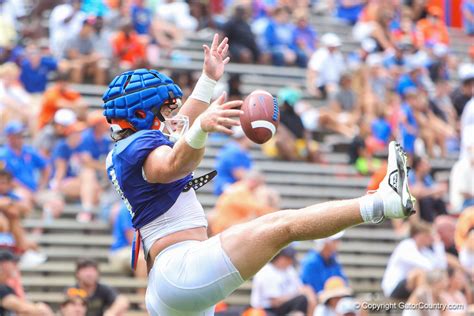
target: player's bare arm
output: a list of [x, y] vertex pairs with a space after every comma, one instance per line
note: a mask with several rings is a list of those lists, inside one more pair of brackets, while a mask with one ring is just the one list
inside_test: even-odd
[[[203, 158], [205, 146], [198, 149], [199, 145], [193, 145], [193, 135], [187, 135], [177, 142], [173, 148], [166, 146], [157, 147], [147, 158], [143, 166], [145, 175], [148, 181], [152, 183], [168, 183], [176, 180], [182, 178], [196, 169]], [[232, 134], [231, 127], [240, 125], [238, 118], [243, 111], [235, 109], [241, 106], [242, 101], [238, 101], [224, 102], [226, 95], [224, 92], [215, 102], [199, 116], [199, 120], [195, 121], [188, 134], [192, 134], [197, 129], [196, 133], [200, 133], [202, 137], [206, 137], [206, 134], [212, 132], [218, 132], [230, 135]]]
[[191, 125], [196, 118], [208, 108], [213, 92], [215, 84], [222, 76], [224, 74], [225, 66], [230, 60], [227, 56], [229, 46], [227, 36], [219, 43], [219, 35], [215, 33], [211, 46], [203, 45], [204, 55], [203, 72], [193, 92], [183, 105], [178, 114], [187, 116]]

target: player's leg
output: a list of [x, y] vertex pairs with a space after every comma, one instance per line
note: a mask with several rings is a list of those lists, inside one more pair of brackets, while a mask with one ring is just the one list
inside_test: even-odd
[[389, 147], [389, 157], [387, 174], [376, 193], [356, 199], [340, 201], [335, 201], [314, 205], [298, 210], [289, 210], [277, 212], [263, 216], [251, 222], [235, 226], [225, 231], [220, 235], [222, 247], [234, 265], [240, 273], [243, 279], [248, 279], [264, 266], [278, 251], [292, 241], [317, 239], [329, 236], [349, 227], [366, 222], [379, 222], [385, 218], [404, 217], [408, 216], [412, 210], [413, 202], [407, 186], [407, 177], [406, 156], [393, 141]]
[[359, 199], [328, 202], [311, 206], [298, 210], [285, 210], [266, 215], [250, 222], [232, 227], [221, 234], [221, 240], [223, 248], [239, 271], [243, 279], [248, 279], [264, 266], [278, 251], [293, 241], [300, 240], [320, 239], [334, 234], [349, 227], [362, 223], [363, 221], [359, 211]]

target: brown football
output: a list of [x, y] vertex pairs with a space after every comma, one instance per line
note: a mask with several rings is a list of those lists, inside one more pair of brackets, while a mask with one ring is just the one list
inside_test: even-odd
[[245, 98], [241, 108], [243, 112], [240, 117], [241, 126], [247, 137], [257, 144], [262, 144], [266, 142], [274, 136], [278, 127], [280, 116], [277, 100], [269, 92], [262, 90], [255, 90]]

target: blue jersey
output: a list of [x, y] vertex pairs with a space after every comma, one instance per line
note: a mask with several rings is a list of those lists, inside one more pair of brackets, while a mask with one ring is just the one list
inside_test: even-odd
[[87, 128], [82, 134], [82, 140], [80, 146], [80, 151], [89, 153], [91, 157], [95, 160], [100, 160], [105, 158], [110, 150], [111, 146], [111, 142], [109, 137], [100, 137], [97, 139], [92, 128]]
[[0, 147], [0, 166], [5, 163], [5, 169], [9, 171], [13, 176], [13, 177], [31, 190], [36, 192], [38, 185], [38, 178], [39, 180], [38, 171], [44, 170], [47, 166], [47, 161], [32, 147], [24, 145], [19, 156], [7, 145]]
[[132, 217], [133, 228], [138, 229], [142, 227], [168, 211], [175, 202], [192, 176], [190, 175], [176, 181], [164, 184], [158, 183], [150, 183], [144, 179], [143, 165], [148, 155], [155, 149], [161, 146], [167, 146], [172, 147], [173, 143], [168, 140], [160, 131], [154, 130], [140, 130], [132, 135], [116, 143], [113, 149], [107, 158], [107, 172], [116, 190], [122, 198]]

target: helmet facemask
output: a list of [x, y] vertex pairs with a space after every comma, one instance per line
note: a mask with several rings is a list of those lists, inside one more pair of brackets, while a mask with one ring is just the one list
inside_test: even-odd
[[182, 104], [180, 99], [176, 99], [172, 101], [175, 101], [162, 105], [168, 107], [164, 111], [160, 111], [158, 118], [161, 122], [159, 129], [165, 136], [169, 137], [169, 140], [174, 143], [178, 141], [187, 131], [189, 128], [189, 120], [188, 116], [176, 114], [181, 106]]

